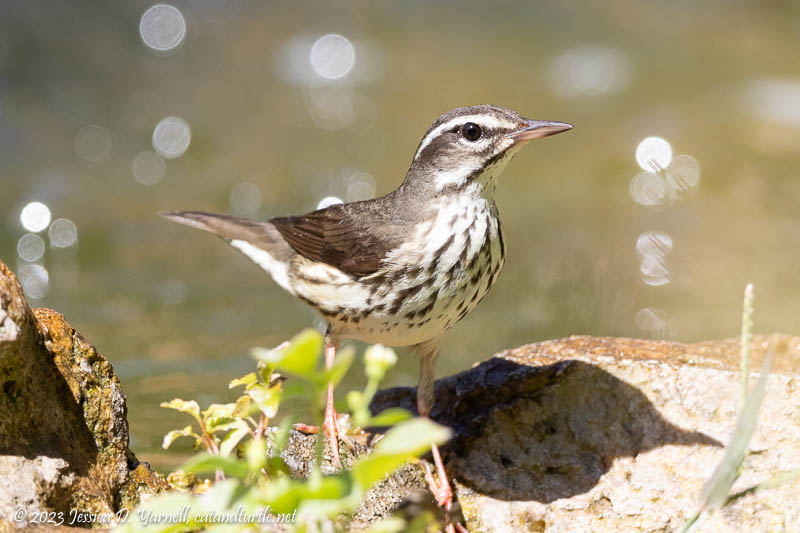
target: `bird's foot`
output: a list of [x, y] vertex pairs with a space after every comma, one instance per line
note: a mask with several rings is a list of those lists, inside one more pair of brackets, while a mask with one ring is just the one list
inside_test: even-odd
[[320, 431], [318, 426], [310, 425], [303, 423], [295, 423], [293, 426], [294, 429], [300, 432], [307, 434], [316, 434]]
[[438, 505], [448, 511], [450, 511], [453, 503], [453, 492], [446, 474], [437, 445], [433, 444], [431, 450], [437, 472], [438, 481], [434, 476], [428, 463], [423, 463], [426, 472], [425, 479]]
[[338, 415], [332, 403], [326, 405], [323, 428], [329, 440], [329, 444], [332, 456], [332, 461], [334, 468], [339, 469], [342, 467], [339, 450], [339, 444], [338, 442], [339, 436], [344, 436], [339, 427], [338, 426]]
[[450, 514], [453, 504], [453, 491], [446, 474], [440, 454], [437, 446], [434, 443], [431, 450], [436, 468], [436, 475], [435, 477], [428, 463], [422, 462], [425, 469], [425, 479], [432, 494], [438, 505], [446, 510], [446, 522], [445, 531], [448, 533], [468, 533], [463, 524], [456, 520], [454, 521]]

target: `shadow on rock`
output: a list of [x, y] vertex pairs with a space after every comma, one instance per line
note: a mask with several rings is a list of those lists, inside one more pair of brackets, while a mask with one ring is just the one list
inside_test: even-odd
[[40, 456], [63, 459], [79, 475], [88, 475], [88, 466], [96, 461], [98, 449], [92, 434], [85, 421], [79, 398], [75, 398], [62, 371], [51, 358], [32, 356], [33, 353], [46, 353], [45, 342], [33, 332], [16, 345], [3, 346], [0, 362], [0, 380], [2, 387], [0, 398], [0, 407], [5, 413], [17, 415], [0, 417], [0, 455], [24, 457], [28, 459], [35, 459]]
[[[719, 442], [699, 432], [684, 430], [665, 420], [642, 392], [595, 365], [575, 360], [568, 360], [543, 366], [533, 366], [495, 357], [468, 371], [437, 381], [433, 419], [454, 429], [456, 435], [443, 450], [448, 471], [462, 483], [493, 498], [512, 501], [531, 500], [547, 503], [586, 492], [594, 486], [617, 457], [629, 457], [663, 445], [705, 445], [722, 446]], [[414, 411], [416, 388], [396, 388], [379, 392], [371, 406], [375, 412], [391, 406], [399, 406]]]

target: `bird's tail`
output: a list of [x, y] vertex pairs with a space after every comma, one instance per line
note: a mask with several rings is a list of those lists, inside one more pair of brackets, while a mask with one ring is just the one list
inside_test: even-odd
[[283, 238], [275, 226], [269, 223], [255, 221], [240, 217], [196, 211], [164, 211], [159, 213], [162, 217], [175, 222], [216, 234], [241, 251], [262, 268], [267, 271], [280, 286], [291, 293], [294, 293], [289, 282], [288, 268], [290, 260], [296, 253]]

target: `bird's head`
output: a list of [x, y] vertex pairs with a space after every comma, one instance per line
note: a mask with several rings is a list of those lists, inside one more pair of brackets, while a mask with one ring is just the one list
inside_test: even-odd
[[492, 105], [480, 105], [454, 109], [439, 117], [430, 127], [419, 144], [406, 179], [406, 184], [433, 186], [438, 193], [450, 190], [457, 191], [468, 187], [483, 192], [487, 187], [492, 191], [496, 178], [517, 151], [530, 140], [555, 134], [569, 130], [572, 126], [566, 123], [525, 119], [510, 109]]

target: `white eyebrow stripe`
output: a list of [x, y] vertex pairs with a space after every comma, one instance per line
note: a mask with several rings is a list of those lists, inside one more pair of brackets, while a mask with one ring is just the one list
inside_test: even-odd
[[500, 120], [496, 117], [484, 114], [476, 115], [464, 115], [455, 117], [444, 123], [438, 126], [423, 138], [413, 158], [415, 161], [419, 155], [430, 143], [435, 138], [445, 131], [452, 128], [456, 125], [468, 122], [475, 122], [482, 126], [490, 128], [504, 127], [514, 127], [512, 122], [504, 120]]

